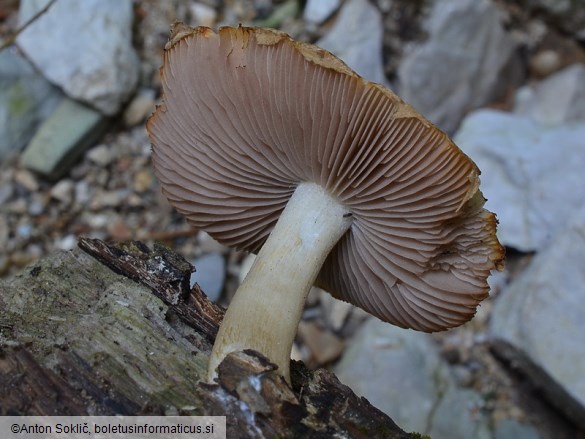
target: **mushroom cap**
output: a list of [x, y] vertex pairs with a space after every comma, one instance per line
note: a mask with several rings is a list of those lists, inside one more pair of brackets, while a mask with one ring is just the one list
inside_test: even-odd
[[335, 56], [313, 45], [297, 42], [282, 32], [262, 28], [224, 27], [216, 33], [204, 26], [193, 29], [180, 25], [175, 27], [165, 51], [162, 73], [163, 102], [146, 124], [151, 138], [153, 167], [171, 204], [186, 217], [189, 223], [229, 246], [256, 252], [264, 243], [297, 185], [303, 182], [316, 182], [351, 210], [354, 222], [326, 259], [315, 283], [338, 298], [356, 305], [384, 321], [403, 327], [430, 332], [461, 325], [472, 317], [479, 302], [489, 295], [487, 279], [493, 268], [501, 269], [505, 252], [496, 237], [496, 216], [482, 208], [485, 201], [479, 189], [479, 169], [446, 135], [388, 89], [360, 77]]

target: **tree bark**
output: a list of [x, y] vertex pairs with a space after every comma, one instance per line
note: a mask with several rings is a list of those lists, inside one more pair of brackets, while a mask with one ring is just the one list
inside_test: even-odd
[[300, 362], [291, 362], [291, 388], [275, 370], [277, 366], [255, 351], [231, 353], [220, 366], [217, 384], [200, 383], [205, 374], [209, 353], [223, 315], [223, 309], [209, 301], [197, 285], [189, 290], [189, 280], [193, 267], [178, 255], [159, 245], [151, 250], [141, 243], [107, 244], [99, 240], [81, 239], [77, 250], [58, 253], [31, 266], [9, 283], [0, 283], [0, 415], [227, 415], [228, 437], [241, 438], [316, 438], [339, 437], [364, 438], [413, 438], [418, 436], [405, 433], [389, 417], [355, 394], [327, 370], [310, 371]]

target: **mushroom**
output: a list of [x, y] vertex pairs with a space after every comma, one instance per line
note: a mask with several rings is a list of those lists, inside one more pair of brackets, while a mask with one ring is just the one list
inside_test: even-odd
[[479, 171], [475, 164], [442, 132], [389, 90], [360, 77], [335, 56], [313, 45], [297, 42], [282, 32], [263, 28], [223, 27], [217, 33], [206, 27], [190, 28], [180, 24], [172, 31], [161, 70], [163, 101], [148, 122], [154, 170], [170, 203], [193, 225], [228, 246], [259, 253], [251, 269], [232, 300], [217, 336], [209, 362], [209, 380], [213, 379], [220, 361], [230, 352], [251, 348], [262, 353], [274, 362], [288, 381], [290, 353], [307, 294], [315, 283], [335, 297], [358, 306], [382, 320], [404, 328], [433, 332], [461, 325], [473, 316], [478, 305], [489, 293], [487, 279], [492, 269], [502, 267], [505, 252], [496, 237], [496, 216], [482, 208], [485, 201], [479, 189]]

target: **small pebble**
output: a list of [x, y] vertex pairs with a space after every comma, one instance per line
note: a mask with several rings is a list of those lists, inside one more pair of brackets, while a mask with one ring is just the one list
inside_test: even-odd
[[75, 235], [69, 234], [55, 241], [55, 247], [58, 249], [66, 251], [74, 249], [77, 245], [77, 239]]
[[41, 258], [46, 252], [45, 251], [41, 245], [34, 243], [32, 243], [26, 247], [26, 251], [32, 258], [37, 259]]
[[127, 205], [131, 207], [140, 207], [144, 205], [144, 202], [143, 197], [135, 193], [132, 193], [128, 196], [127, 201]]
[[100, 187], [106, 187], [109, 181], [111, 176], [110, 172], [106, 169], [99, 169], [95, 174], [95, 178], [93, 182], [95, 184]]
[[91, 199], [89, 183], [83, 180], [76, 183], [74, 188], [75, 194], [75, 199], [77, 203], [81, 204], [85, 204]]
[[39, 185], [37, 180], [33, 173], [27, 170], [21, 169], [16, 172], [15, 177], [15, 181], [26, 189], [31, 192], [35, 192], [39, 190]]
[[35, 193], [30, 198], [28, 202], [28, 208], [27, 210], [28, 214], [34, 217], [41, 215], [45, 210], [45, 203], [42, 194]]
[[561, 59], [560, 55], [556, 52], [552, 50], [543, 50], [536, 53], [530, 61], [530, 66], [534, 74], [541, 77], [545, 77], [558, 70], [561, 66]]
[[23, 224], [22, 224], [17, 227], [17, 233], [18, 237], [25, 239], [26, 239], [30, 238], [33, 229], [31, 225], [27, 223]]
[[107, 224], [111, 222], [111, 214], [103, 213], [96, 214], [90, 215], [89, 214], [85, 216], [88, 224], [92, 229], [99, 229], [104, 228]]
[[129, 190], [125, 189], [120, 190], [106, 191], [100, 191], [96, 194], [94, 198], [90, 203], [90, 208], [93, 210], [99, 210], [108, 207], [116, 207], [120, 206], [123, 201], [128, 197]]
[[129, 104], [123, 114], [124, 123], [128, 126], [134, 126], [139, 124], [145, 120], [155, 109], [155, 92], [151, 89], [145, 89], [138, 93]]
[[149, 168], [144, 169], [140, 170], [135, 174], [133, 184], [133, 190], [139, 193], [143, 193], [151, 187], [153, 180], [153, 175]]
[[89, 160], [98, 165], [104, 167], [108, 165], [112, 162], [113, 158], [113, 154], [108, 146], [104, 144], [101, 144], [88, 151], [87, 156]]
[[11, 202], [6, 206], [8, 212], [16, 214], [23, 214], [27, 212], [27, 208], [28, 208], [26, 199], [21, 198], [19, 198]]
[[69, 205], [73, 202], [74, 186], [73, 180], [65, 179], [60, 181], [54, 185], [50, 192], [51, 197], [59, 201], [65, 205]]

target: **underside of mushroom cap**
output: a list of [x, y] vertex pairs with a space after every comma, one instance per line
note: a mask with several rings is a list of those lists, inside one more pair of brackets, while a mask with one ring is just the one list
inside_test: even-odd
[[479, 302], [488, 296], [487, 278], [493, 268], [501, 268], [504, 252], [496, 237], [496, 216], [483, 209], [477, 167], [448, 137], [390, 91], [358, 76], [332, 54], [311, 45], [296, 42], [283, 33], [267, 29], [224, 27], [216, 33], [207, 28], [177, 27], [167, 48], [161, 73], [164, 100], [147, 124], [153, 147], [153, 166], [166, 196], [190, 223], [226, 245], [256, 252], [270, 233], [296, 186], [302, 182], [316, 182], [351, 210], [354, 222], [327, 258], [316, 282], [336, 297], [352, 303], [383, 320], [399, 326], [426, 331], [436, 331], [460, 325], [472, 317]]

